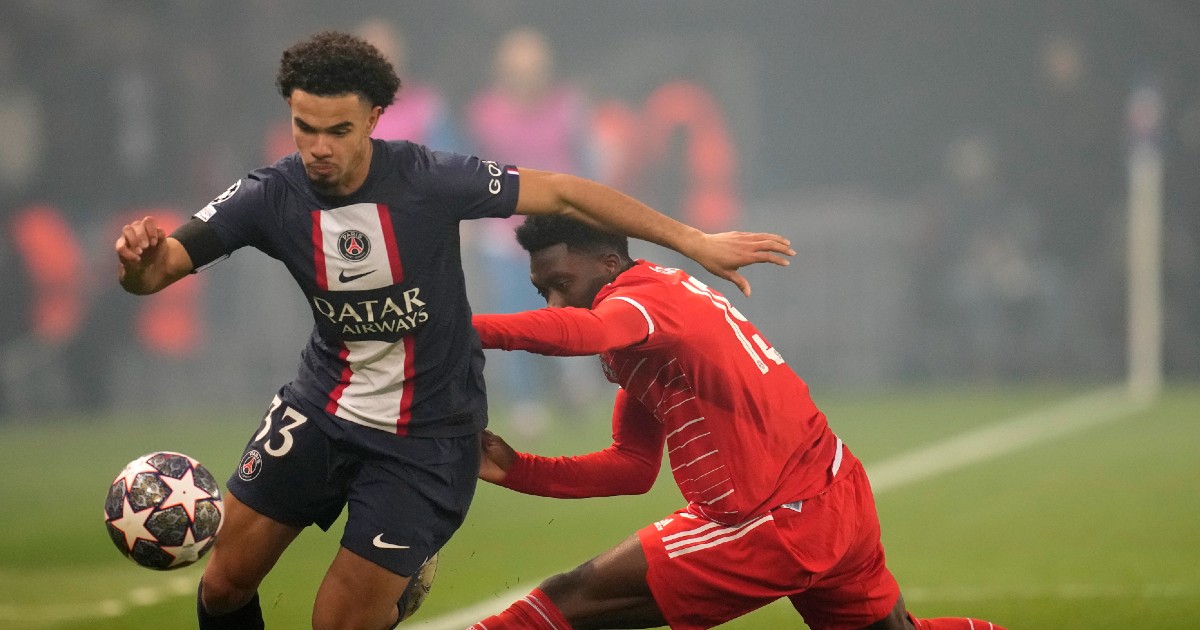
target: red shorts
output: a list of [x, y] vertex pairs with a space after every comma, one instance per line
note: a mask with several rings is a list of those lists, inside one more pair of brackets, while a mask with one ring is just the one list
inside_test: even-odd
[[682, 511], [637, 532], [649, 565], [647, 580], [658, 606], [672, 629], [710, 628], [750, 612], [783, 597], [788, 597], [812, 630], [863, 628], [885, 617], [893, 608], [900, 594], [896, 581], [886, 567], [874, 499], [863, 467], [857, 462], [823, 494], [802, 502], [798, 510], [784, 506], [737, 526], [726, 526]]

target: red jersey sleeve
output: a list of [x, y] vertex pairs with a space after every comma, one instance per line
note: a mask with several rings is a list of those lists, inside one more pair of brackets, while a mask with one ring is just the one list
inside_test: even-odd
[[665, 429], [644, 406], [622, 389], [617, 392], [613, 415], [613, 444], [600, 451], [580, 456], [546, 457], [521, 452], [505, 479], [503, 486], [523, 493], [556, 498], [581, 498], [645, 493], [651, 488], [658, 474], [663, 452]]
[[650, 324], [645, 314], [636, 306], [621, 300], [607, 300], [592, 309], [570, 308], [547, 308], [512, 314], [486, 314], [473, 316], [473, 322], [484, 349], [523, 350], [538, 354], [554, 356], [577, 356], [592, 355], [630, 346], [645, 340], [650, 331]]

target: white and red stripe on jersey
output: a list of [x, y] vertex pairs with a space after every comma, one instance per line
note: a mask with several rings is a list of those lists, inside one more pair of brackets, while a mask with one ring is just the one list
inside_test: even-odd
[[[314, 264], [317, 287], [322, 291], [354, 290], [359, 291], [383, 288], [403, 283], [404, 273], [388, 207], [379, 204], [362, 203], [328, 210], [312, 211]], [[337, 384], [330, 393], [326, 411], [351, 422], [404, 434], [412, 416], [414, 338], [409, 334], [396, 343], [375, 340], [341, 341], [338, 359], [343, 366]], [[359, 260], [350, 261], [339, 252], [339, 237], [351, 230], [363, 232], [366, 243], [373, 244]]]

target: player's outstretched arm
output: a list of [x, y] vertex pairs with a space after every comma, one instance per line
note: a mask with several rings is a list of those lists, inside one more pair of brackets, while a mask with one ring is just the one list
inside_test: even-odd
[[184, 247], [175, 239], [167, 236], [162, 228], [158, 226], [153, 217], [148, 216], [124, 226], [114, 246], [120, 263], [119, 272], [119, 282], [126, 291], [139, 295], [155, 293], [190, 273], [193, 269], [191, 258]]
[[664, 215], [635, 199], [616, 190], [593, 181], [574, 176], [522, 168], [520, 191], [516, 210], [517, 214], [565, 214], [590, 225], [671, 248], [691, 258], [715, 275], [734, 283], [748, 297], [751, 291], [749, 283], [738, 271], [742, 267], [757, 263], [789, 264], [785, 256], [795, 255], [788, 240], [776, 234], [737, 232], [708, 234]]
[[582, 455], [549, 457], [517, 452], [498, 436], [487, 431], [483, 432], [480, 478], [522, 493], [555, 498], [582, 498], [642, 494], [650, 490], [659, 472], [665, 440], [665, 427], [637, 400], [619, 388], [614, 404], [612, 445], [599, 451]]
[[622, 300], [605, 300], [593, 309], [571, 308], [546, 308], [510, 314], [475, 314], [471, 319], [484, 349], [520, 350], [550, 356], [587, 356], [624, 348], [644, 341], [649, 333], [646, 317], [637, 308]]

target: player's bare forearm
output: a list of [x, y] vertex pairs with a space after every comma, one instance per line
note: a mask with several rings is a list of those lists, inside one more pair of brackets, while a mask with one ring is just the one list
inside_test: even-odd
[[778, 235], [766, 233], [729, 232], [717, 234], [708, 234], [664, 215], [631, 197], [601, 184], [574, 176], [521, 168], [521, 187], [516, 211], [520, 214], [563, 214], [593, 226], [644, 240], [676, 250], [701, 264], [706, 270], [737, 285], [745, 295], [750, 295], [750, 285], [737, 270], [751, 264], [767, 262], [780, 265], [788, 265], [787, 257], [795, 254], [788, 240]]
[[170, 285], [174, 280], [168, 281], [163, 273], [153, 267], [134, 269], [122, 266], [119, 270], [119, 283], [124, 290], [135, 295], [147, 295], [155, 293]]
[[673, 249], [690, 257], [703, 247], [704, 233], [660, 213], [632, 197], [596, 182], [575, 176], [522, 168], [520, 193], [516, 212], [520, 214], [562, 214], [598, 228], [655, 243]]

